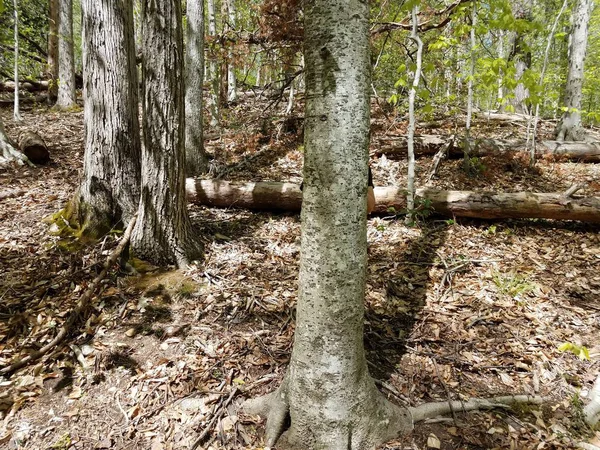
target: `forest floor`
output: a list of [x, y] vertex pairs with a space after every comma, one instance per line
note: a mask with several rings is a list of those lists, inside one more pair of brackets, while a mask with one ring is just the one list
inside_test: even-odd
[[[138, 277], [111, 271], [76, 330], [46, 358], [0, 380], [0, 448], [47, 449], [187, 449], [204, 433], [198, 449], [262, 448], [264, 423], [237, 410], [242, 400], [275, 390], [284, 375], [292, 346], [298, 270], [300, 221], [298, 215], [262, 213], [190, 205], [192, 221], [207, 250], [205, 259], [183, 271], [167, 271], [141, 264]], [[454, 415], [445, 421], [417, 425], [413, 433], [387, 445], [386, 449], [571, 449], [581, 441], [600, 442], [582, 421], [581, 407], [600, 368], [600, 226], [566, 221], [536, 220], [474, 220], [421, 217], [415, 227], [407, 227], [400, 216], [377, 216], [368, 219], [369, 262], [366, 301], [365, 338], [370, 370], [385, 395], [395, 402], [414, 406], [425, 402], [522, 393], [545, 395], [549, 400], [544, 406]], [[0, 111], [8, 133], [12, 138], [28, 128], [41, 133], [51, 149], [52, 161], [48, 166], [7, 168], [0, 172], [0, 197], [0, 368], [50, 341], [98, 272], [120, 235], [112, 232], [96, 245], [83, 247], [51, 234], [43, 219], [58, 211], [74, 193], [82, 172], [83, 142], [83, 112], [59, 113], [40, 109], [25, 111], [22, 123], [13, 123], [9, 111]], [[301, 181], [302, 153], [301, 120], [286, 121], [254, 99], [226, 111], [227, 123], [222, 138], [208, 135], [207, 148], [214, 156], [212, 173], [233, 180]], [[543, 160], [531, 171], [523, 158], [480, 157], [475, 173], [465, 174], [459, 161], [445, 161], [432, 187], [471, 190], [561, 192], [578, 182], [587, 183], [581, 194], [599, 195], [599, 165]], [[405, 185], [406, 162], [383, 157], [371, 159], [375, 185]], [[479, 119], [473, 132], [482, 137], [525, 136], [525, 123], [495, 124]], [[372, 151], [387, 133], [404, 133], [406, 122], [386, 116], [374, 106]], [[422, 132], [446, 135], [456, 132], [451, 117]], [[423, 185], [433, 162], [430, 157], [417, 159], [418, 183]], [[542, 136], [550, 134], [552, 123], [543, 123]], [[570, 344], [571, 351], [558, 350], [564, 344]], [[587, 349], [590, 359], [578, 358]]]

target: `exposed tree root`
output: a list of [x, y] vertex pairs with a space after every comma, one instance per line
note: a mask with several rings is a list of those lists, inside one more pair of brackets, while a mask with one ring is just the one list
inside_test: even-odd
[[[475, 398], [467, 401], [437, 402], [424, 404], [417, 407], [406, 408], [399, 408], [393, 411], [386, 407], [386, 414], [390, 412], [397, 413], [397, 424], [392, 425], [401, 434], [412, 430], [415, 423], [453, 412], [464, 412], [478, 410], [486, 410], [498, 408], [509, 408], [518, 404], [541, 404], [545, 401], [542, 396], [516, 395], [512, 396], [503, 396], [486, 399]], [[247, 400], [242, 406], [245, 413], [253, 415], [259, 415], [267, 419], [266, 424], [266, 449], [273, 447], [289, 425], [289, 405], [284, 384], [279, 389], [267, 395], [254, 399]], [[380, 435], [385, 435], [391, 431], [383, 428], [390, 428], [390, 420], [377, 423], [382, 429], [373, 432], [380, 431]], [[389, 436], [390, 440], [396, 436]]]
[[545, 398], [538, 396], [516, 395], [514, 396], [504, 396], [487, 399], [474, 398], [465, 402], [460, 401], [427, 403], [419, 406], [410, 408], [414, 423], [453, 412], [464, 412], [478, 410], [485, 410], [499, 408], [508, 408], [517, 404], [542, 404]]
[[70, 313], [69, 317], [53, 340], [39, 350], [28, 355], [16, 362], [0, 369], [0, 375], [10, 374], [23, 367], [39, 359], [63, 341], [68, 334], [75, 323], [89, 307], [95, 291], [100, 282], [105, 278], [110, 268], [116, 261], [124, 250], [129, 241], [137, 216], [133, 216], [119, 244], [107, 259], [104, 268], [101, 272], [92, 282], [83, 294], [77, 304], [74, 310]]
[[36, 166], [22, 153], [17, 150], [9, 143], [0, 139], [0, 147], [1, 151], [0, 160], [0, 166], [5, 166], [13, 162], [17, 163], [18, 165], [22, 165], [27, 164], [32, 167]]
[[600, 422], [600, 374], [596, 380], [593, 388], [590, 393], [590, 403], [584, 408], [584, 412], [585, 420], [588, 425], [593, 428]]

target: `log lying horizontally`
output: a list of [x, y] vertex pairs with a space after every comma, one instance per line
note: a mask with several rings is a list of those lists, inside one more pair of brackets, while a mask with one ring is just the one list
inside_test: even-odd
[[[575, 220], [600, 223], [600, 197], [571, 198], [562, 193], [504, 193], [461, 191], [443, 191], [431, 189], [418, 189], [416, 194], [419, 199], [429, 201], [431, 210], [436, 213], [451, 217], [466, 217], [487, 219], [522, 218], [541, 218], [563, 220]], [[185, 184], [189, 201], [209, 206], [245, 208], [254, 210], [298, 212], [301, 208], [302, 194], [297, 184], [273, 182], [235, 183], [225, 181], [199, 180], [189, 178]], [[376, 213], [386, 213], [391, 208], [399, 212], [406, 208], [406, 200], [405, 190], [397, 187], [375, 187]]]
[[[545, 140], [537, 143], [536, 150], [538, 157], [548, 155], [585, 162], [600, 162], [600, 142], [563, 142]], [[470, 145], [470, 156], [484, 156], [505, 155], [520, 152], [524, 152], [527, 146], [525, 140], [505, 140], [484, 138], [486, 139], [472, 139]], [[377, 156], [384, 154], [388, 157], [405, 156], [407, 151], [407, 140], [405, 136], [389, 136], [380, 138], [375, 143], [376, 147], [373, 152]], [[442, 146], [446, 144], [449, 138], [437, 135], [421, 135], [415, 137], [415, 151], [418, 156], [434, 155]], [[455, 138], [457, 145], [449, 147], [449, 157], [459, 158], [463, 156], [462, 138]]]
[[49, 151], [42, 137], [38, 134], [32, 131], [24, 131], [19, 137], [19, 148], [29, 159], [31, 161], [36, 164], [46, 164], [50, 159]]

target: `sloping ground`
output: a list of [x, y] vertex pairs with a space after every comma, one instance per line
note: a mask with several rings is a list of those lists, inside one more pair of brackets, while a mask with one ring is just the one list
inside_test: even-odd
[[[240, 415], [236, 407], [243, 399], [274, 390], [284, 374], [292, 345], [300, 228], [299, 217], [191, 207], [192, 220], [207, 243], [206, 260], [184, 272], [163, 272], [141, 265], [139, 277], [124, 277], [112, 272], [88, 315], [81, 318], [81, 327], [49, 358], [0, 381], [0, 408], [4, 417], [0, 435], [0, 447], [38, 449], [186, 449], [205, 433], [197, 448], [232, 449], [261, 447], [263, 426], [256, 418]], [[390, 399], [414, 405], [429, 401], [515, 393], [538, 393], [552, 399], [542, 408], [460, 414], [443, 422], [420, 424], [414, 432], [386, 448], [402, 449], [575, 448], [577, 441], [594, 439], [581, 420], [581, 404], [600, 368], [600, 226], [538, 220], [525, 221], [421, 220], [418, 227], [408, 228], [393, 216], [369, 219], [369, 263], [365, 337], [371, 372]], [[25, 121], [16, 126], [4, 111], [0, 112], [11, 136], [28, 127], [41, 133], [51, 146], [53, 161], [49, 167], [10, 169], [0, 173], [0, 189], [18, 193], [0, 202], [0, 368], [22, 352], [48, 342], [95, 275], [118, 236], [110, 235], [95, 247], [77, 248], [50, 235], [40, 219], [58, 210], [76, 189], [83, 154], [81, 113], [56, 114], [44, 111], [24, 113]], [[213, 173], [226, 179], [299, 181], [302, 153], [299, 127], [281, 121], [254, 121], [257, 130], [236, 128], [256, 115], [257, 105], [245, 104], [230, 112], [229, 133], [222, 139], [208, 142], [215, 155]], [[445, 162], [433, 187], [459, 189], [562, 191], [576, 182], [588, 182], [587, 194], [597, 191], [600, 172], [596, 165], [543, 161], [531, 172], [522, 161], [480, 159], [472, 177], [463, 173], [460, 162]], [[376, 184], [404, 184], [405, 163], [383, 158], [371, 161]], [[400, 132], [403, 124], [390, 124], [378, 116], [374, 123], [375, 136], [391, 127]], [[479, 129], [487, 135], [521, 133], [521, 129]], [[420, 182], [426, 178], [432, 161], [418, 160]], [[580, 359], [574, 354], [587, 348], [591, 360]], [[571, 351], [559, 351], [561, 344], [571, 344]]]

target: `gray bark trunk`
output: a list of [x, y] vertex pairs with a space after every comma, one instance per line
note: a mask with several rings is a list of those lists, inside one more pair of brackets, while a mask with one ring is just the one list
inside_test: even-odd
[[50, 76], [51, 82], [49, 85], [49, 96], [51, 101], [56, 101], [58, 88], [58, 42], [59, 4], [59, 0], [49, 0], [49, 23], [48, 46], [48, 72]]
[[192, 239], [191, 225], [187, 211], [185, 194], [184, 87], [182, 82], [183, 70], [183, 43], [181, 1], [177, 0], [155, 0], [142, 5], [142, 82], [143, 134], [141, 197], [138, 217], [132, 238], [132, 247], [137, 256], [161, 265], [174, 263], [182, 266], [201, 256], [200, 245]]
[[377, 390], [368, 372], [363, 343], [364, 296], [366, 268], [366, 213], [370, 72], [368, 3], [361, 0], [314, 0], [305, 4], [306, 109], [304, 183], [301, 254], [296, 334], [289, 369], [282, 385], [273, 395], [246, 404], [248, 411], [267, 414], [267, 446], [273, 445], [289, 412], [290, 426], [285, 434], [283, 447], [325, 449], [369, 449], [413, 427], [407, 411], [390, 404]]
[[593, 0], [579, 0], [573, 15], [573, 31], [572, 29], [569, 51], [569, 66], [565, 91], [564, 105], [567, 109], [564, 113], [562, 119], [557, 128], [556, 132], [557, 140], [561, 141], [565, 140], [576, 141], [583, 140], [585, 136], [581, 123], [581, 107], [584, 67], [584, 63], [586, 54], [589, 20], [594, 3]]
[[14, 93], [14, 111], [13, 113], [15, 121], [20, 121], [21, 119], [19, 101], [19, 44], [18, 25], [19, 21], [18, 8], [18, 4], [17, 0], [13, 0], [14, 16], [14, 80], [15, 84]]
[[136, 212], [139, 204], [140, 188], [139, 184], [141, 147], [138, 114], [138, 89], [133, 24], [133, 0], [82, 0], [83, 25], [84, 109], [85, 135], [84, 175], [78, 194], [78, 220], [83, 229], [92, 236], [99, 236], [121, 221], [126, 224]]
[[63, 109], [67, 109], [76, 105], [76, 93], [74, 63], [73, 32], [73, 15], [72, 0], [59, 0], [59, 74], [58, 93], [56, 107]]
[[[231, 103], [237, 101], [237, 86], [235, 72], [234, 56], [233, 51], [229, 50], [228, 55], [227, 78], [227, 101]], [[236, 9], [234, 0], [226, 0], [226, 5], [228, 16], [228, 29], [235, 29], [236, 23]]]
[[208, 169], [208, 163], [203, 143], [203, 92], [204, 70], [204, 0], [187, 0], [186, 58], [185, 69], [186, 73], [185, 100], [185, 137], [186, 159], [186, 173], [193, 176], [205, 173]]
[[[213, 128], [219, 129], [220, 125], [220, 104], [219, 100], [220, 82], [220, 71], [217, 62], [217, 55], [211, 55], [208, 66], [208, 78], [211, 87], [209, 97], [210, 126]], [[216, 16], [214, 0], [207, 0], [208, 18], [208, 35], [212, 37], [216, 36]]]
[[[525, 72], [531, 66], [531, 52], [527, 47], [525, 40], [525, 35], [521, 32], [514, 32], [512, 38], [512, 50], [509, 58], [514, 61], [516, 70], [515, 79], [520, 80]], [[529, 91], [522, 82], [519, 82], [514, 91], [514, 97], [510, 100], [515, 112], [528, 114], [527, 100], [529, 97]], [[512, 0], [512, 7], [514, 18], [522, 20], [531, 20], [532, 16], [533, 0]]]

